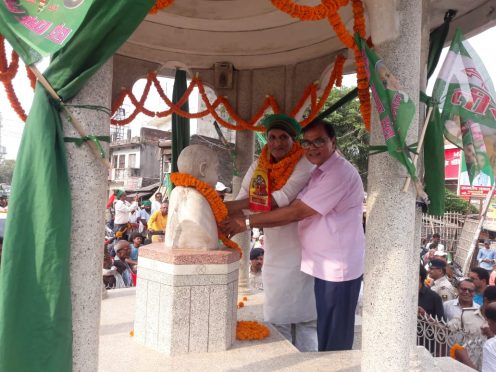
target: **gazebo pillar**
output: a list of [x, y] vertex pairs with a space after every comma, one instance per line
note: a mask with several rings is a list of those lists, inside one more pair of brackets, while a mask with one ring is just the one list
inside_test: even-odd
[[[85, 144], [78, 148], [74, 143], [66, 143], [68, 166], [72, 199], [71, 265], [72, 316], [73, 320], [73, 371], [98, 371], [100, 311], [102, 292], [102, 273], [104, 226], [104, 208], [107, 198], [108, 171]], [[91, 78], [77, 96], [68, 103], [76, 105], [92, 105], [110, 108], [112, 88], [112, 61], [109, 61]], [[110, 119], [108, 115], [100, 111], [71, 107], [70, 110], [78, 120], [88, 135], [109, 136], [110, 130]], [[63, 115], [65, 137], [81, 137]], [[106, 155], [108, 156], [108, 143], [101, 142]]]
[[[419, 268], [417, 254], [419, 246], [416, 223], [415, 189], [411, 184], [407, 193], [401, 192], [406, 178], [406, 172], [400, 163], [386, 153], [370, 156], [368, 177], [367, 226], [367, 242], [364, 279], [362, 353], [362, 371], [406, 371], [410, 369], [412, 360], [410, 356], [415, 350], [414, 336], [416, 324], [416, 319], [418, 288], [414, 285], [417, 281]], [[421, 51], [422, 1], [397, 0], [389, 2], [397, 5], [396, 15], [399, 19], [399, 33], [397, 38], [376, 45], [377, 52], [402, 85], [404, 90], [415, 103], [418, 109], [419, 85], [421, 70]], [[377, 112], [373, 109], [371, 144], [384, 144], [384, 139]], [[410, 145], [418, 140], [418, 110], [412, 123], [407, 141]], [[370, 11], [372, 27], [381, 25], [380, 12]], [[369, 9], [375, 5], [380, 6], [381, 0], [367, 2]]]
[[[244, 130], [242, 131], [236, 131], [236, 140], [235, 138], [236, 154], [235, 165], [237, 173], [233, 178], [233, 195], [237, 195], [240, 189], [243, 178], [253, 161], [254, 157], [254, 144], [255, 136], [254, 131]], [[253, 112], [253, 79], [251, 70], [239, 71], [237, 78], [237, 98], [236, 103], [238, 113], [241, 117], [250, 118]], [[249, 265], [250, 267], [249, 254], [251, 237], [249, 232], [245, 232], [235, 236], [233, 240], [239, 244], [243, 251], [243, 256], [240, 261], [239, 276], [239, 286], [247, 288], [249, 284]]]

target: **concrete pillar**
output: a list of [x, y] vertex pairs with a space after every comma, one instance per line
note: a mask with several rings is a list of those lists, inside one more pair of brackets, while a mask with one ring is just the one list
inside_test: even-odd
[[[253, 131], [236, 131], [236, 138], [235, 142], [236, 148], [236, 159], [235, 164], [238, 174], [233, 177], [233, 195], [237, 195], [239, 191], [243, 177], [253, 161], [254, 153], [254, 146], [255, 136]], [[252, 106], [253, 102], [252, 95], [253, 90], [252, 77], [252, 71], [246, 70], [238, 72], [237, 79], [237, 111], [240, 116], [244, 118], [250, 118], [254, 110]], [[249, 231], [235, 236], [233, 240], [239, 244], [243, 251], [243, 257], [241, 258], [239, 272], [239, 285], [242, 287], [248, 287], [249, 281], [249, 253], [251, 237]]]
[[[367, 243], [364, 282], [363, 328], [362, 343], [362, 371], [408, 371], [410, 366], [410, 354], [415, 347], [412, 338], [416, 322], [416, 300], [418, 292], [412, 283], [418, 276], [418, 259], [414, 259], [418, 246], [415, 219], [415, 192], [412, 186], [406, 194], [401, 191], [407, 174], [402, 166], [386, 153], [370, 156], [368, 178], [368, 194]], [[418, 106], [418, 99], [420, 72], [420, 57], [422, 1], [398, 0], [399, 36], [396, 40], [388, 41], [377, 46], [377, 52], [402, 84], [403, 89]], [[371, 144], [384, 144], [384, 139], [376, 111], [374, 108], [371, 138]], [[418, 138], [418, 113], [413, 120], [407, 142], [414, 143]]]
[[[106, 201], [108, 171], [95, 157], [85, 144], [78, 148], [74, 143], [66, 143], [72, 200], [71, 264], [72, 315], [73, 319], [73, 368], [74, 372], [85, 371], [98, 371], [98, 361], [100, 310], [102, 292], [102, 276], [104, 221], [104, 208]], [[83, 89], [69, 104], [97, 105], [110, 108], [112, 87], [112, 62], [110, 60], [91, 78]], [[110, 126], [110, 117], [102, 112], [88, 109], [70, 108], [70, 110], [79, 121], [88, 135], [109, 136]], [[70, 123], [64, 118], [64, 131], [66, 137], [80, 137]], [[101, 142], [107, 156], [108, 156], [108, 143]]]

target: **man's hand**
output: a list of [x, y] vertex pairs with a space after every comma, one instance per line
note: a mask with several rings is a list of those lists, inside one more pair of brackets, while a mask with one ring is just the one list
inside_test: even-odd
[[220, 223], [220, 227], [223, 233], [224, 232], [230, 239], [230, 237], [239, 233], [247, 230], [245, 222], [245, 216], [243, 215], [235, 215], [225, 219], [225, 220]]

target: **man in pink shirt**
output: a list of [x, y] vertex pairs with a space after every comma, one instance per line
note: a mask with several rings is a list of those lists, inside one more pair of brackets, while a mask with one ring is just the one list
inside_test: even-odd
[[253, 227], [274, 227], [298, 221], [299, 236], [303, 247], [301, 270], [315, 277], [315, 293], [317, 309], [317, 326], [319, 351], [346, 350], [351, 348], [353, 343], [355, 311], [363, 273], [364, 261], [365, 241], [362, 223], [362, 204], [364, 196], [363, 186], [359, 175], [354, 166], [336, 152], [336, 140], [333, 126], [323, 121], [315, 121], [303, 129], [304, 138], [301, 142], [308, 160], [317, 166], [313, 172], [307, 185], [290, 205], [270, 212], [242, 217], [234, 216], [223, 222], [222, 227], [227, 234], [232, 235]]

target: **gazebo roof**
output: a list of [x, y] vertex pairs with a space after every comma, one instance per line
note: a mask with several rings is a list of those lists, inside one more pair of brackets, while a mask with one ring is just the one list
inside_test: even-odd
[[[275, 8], [269, 0], [181, 0], [175, 2], [169, 7], [155, 15], [149, 15], [133, 35], [120, 50], [118, 54], [165, 65], [173, 61], [181, 62], [191, 68], [209, 68], [216, 62], [226, 61], [232, 63], [237, 69], [249, 69], [296, 63], [318, 57], [343, 49], [344, 46], [333, 31], [327, 20], [303, 22], [291, 17]], [[459, 11], [453, 23], [469, 35], [483, 31], [494, 24], [493, 10], [496, 5], [496, 0], [431, 0], [430, 29], [441, 25], [446, 10], [453, 9]], [[348, 29], [352, 29], [352, 21], [351, 5], [341, 9], [340, 14]], [[301, 0], [298, 4], [317, 5], [321, 1], [311, 0]], [[374, 1], [365, 1], [366, 6]]]

